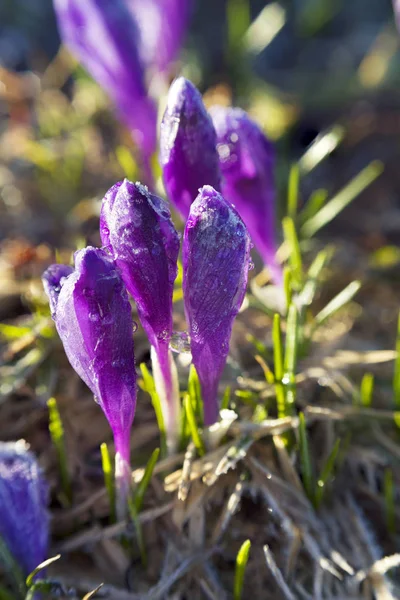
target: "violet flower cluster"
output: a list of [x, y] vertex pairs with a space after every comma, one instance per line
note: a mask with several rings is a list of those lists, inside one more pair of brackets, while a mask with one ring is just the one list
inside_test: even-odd
[[72, 52], [110, 97], [116, 108], [121, 119], [130, 130], [142, 157], [146, 176], [151, 179], [149, 161], [156, 148], [156, 128], [157, 118], [155, 105], [149, 96], [145, 84], [146, 69], [161, 74], [165, 74], [178, 52], [186, 30], [190, 16], [191, 0], [54, 0], [54, 6], [62, 39]]
[[160, 157], [166, 191], [184, 219], [188, 217], [191, 204], [194, 200], [199, 186], [208, 184], [221, 191], [225, 199], [235, 206], [247, 227], [253, 242], [270, 272], [273, 280], [277, 285], [282, 285], [282, 270], [276, 260], [275, 217], [275, 190], [273, 173], [274, 163], [274, 148], [260, 128], [243, 110], [235, 108], [213, 107], [208, 115], [198, 90], [187, 79], [179, 78], [170, 88], [168, 103], [161, 126]]
[[0, 442], [0, 537], [22, 570], [25, 577], [47, 558], [49, 535], [48, 489], [34, 455], [29, 451], [25, 441], [15, 442]]
[[[280, 269], [275, 263], [273, 161], [273, 149], [259, 127], [240, 109], [213, 109], [211, 118], [205, 110], [200, 94], [190, 82], [180, 77], [171, 87], [161, 132], [160, 152], [165, 186], [168, 194], [186, 220], [182, 249], [184, 307], [190, 335], [192, 359], [200, 381], [204, 407], [204, 425], [216, 423], [219, 413], [218, 386], [227, 358], [233, 322], [243, 302], [250, 267], [251, 236], [271, 270], [276, 282], [280, 283]], [[172, 330], [172, 299], [181, 239], [173, 224], [167, 201], [153, 194], [143, 185], [125, 180], [113, 186], [104, 197], [100, 217], [100, 231], [103, 248], [87, 248], [75, 254], [75, 269], [64, 265], [53, 265], [43, 274], [43, 281], [57, 329], [71, 365], [92, 391], [108, 420], [114, 436], [116, 453], [116, 476], [120, 517], [124, 514], [130, 487], [129, 442], [136, 401], [136, 381], [133, 338], [133, 324], [128, 292], [136, 303], [139, 318], [150, 342], [154, 381], [161, 403], [170, 453], [177, 448], [180, 428], [180, 401], [177, 369], [170, 349]]]

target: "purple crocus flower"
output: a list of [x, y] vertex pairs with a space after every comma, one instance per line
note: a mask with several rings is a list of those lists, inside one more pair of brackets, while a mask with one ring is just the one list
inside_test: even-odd
[[0, 536], [26, 576], [47, 558], [49, 535], [48, 488], [34, 455], [28, 450], [28, 446], [22, 440], [18, 442], [0, 442]]
[[172, 85], [169, 91], [167, 107], [161, 124], [160, 147], [160, 160], [163, 170], [163, 178], [165, 187], [169, 197], [184, 218], [188, 216], [191, 204], [196, 197], [200, 187], [204, 185], [210, 185], [219, 190], [220, 185], [220, 175], [216, 145], [216, 134], [211, 119], [204, 107], [200, 93], [192, 83], [181, 76]]
[[138, 29], [134, 19], [123, 0], [53, 0], [62, 39], [95, 80], [102, 86], [114, 103], [121, 118], [130, 130], [148, 168], [148, 162], [156, 147], [156, 109], [146, 93], [143, 70], [137, 46]]
[[192, 0], [126, 0], [127, 5], [137, 22], [140, 36], [140, 54], [144, 65], [162, 74], [166, 73], [170, 64], [176, 57], [182, 44], [187, 29], [192, 7]]
[[203, 186], [192, 205], [185, 229], [183, 244], [183, 284], [185, 311], [191, 339], [191, 350], [193, 359], [200, 381], [204, 405], [204, 420], [206, 425], [212, 425], [218, 418], [218, 384], [227, 358], [232, 325], [244, 298], [250, 264], [250, 239], [245, 225], [236, 210], [216, 191], [210, 186]]
[[282, 285], [282, 270], [276, 260], [275, 213], [274, 156], [273, 146], [256, 123], [250, 118], [246, 112], [238, 108], [215, 107], [210, 110], [217, 135], [217, 146], [219, 157], [219, 163], [222, 174], [222, 192], [225, 198], [233, 204], [245, 222], [253, 242], [271, 273], [273, 280], [278, 285]]
[[66, 265], [52, 265], [43, 275], [44, 288], [49, 297], [57, 330], [63, 343], [66, 354], [73, 368], [91, 390], [106, 415], [114, 436], [116, 455], [116, 479], [119, 497], [118, 513], [121, 517], [125, 509], [125, 503], [130, 484], [130, 431], [134, 416], [136, 401], [136, 378], [134, 358], [133, 323], [130, 304], [123, 282], [114, 263], [104, 250], [88, 247], [75, 253], [75, 271], [66, 277]]
[[125, 284], [136, 303], [140, 320], [149, 338], [152, 349], [153, 369], [156, 386], [163, 408], [166, 430], [169, 435], [169, 445], [171, 452], [176, 444], [179, 425], [179, 395], [176, 370], [169, 348], [169, 343], [172, 331], [172, 298], [174, 281], [177, 274], [177, 261], [179, 250], [179, 237], [171, 220], [170, 213], [166, 202], [150, 192], [139, 183], [135, 184], [125, 179], [112, 187], [107, 193], [103, 201], [100, 220], [100, 232], [103, 245], [109, 250], [121, 272]]

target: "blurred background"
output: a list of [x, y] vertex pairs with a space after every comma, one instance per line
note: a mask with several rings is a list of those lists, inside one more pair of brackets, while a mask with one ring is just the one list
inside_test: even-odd
[[[334, 235], [372, 253], [379, 250], [378, 260], [394, 268], [400, 260], [400, 251], [397, 247], [400, 229], [399, 182], [400, 85], [400, 44], [390, 0], [291, 0], [267, 3], [260, 0], [197, 0], [179, 55], [167, 74], [170, 80], [181, 73], [192, 79], [203, 92], [206, 104], [231, 103], [244, 107], [259, 121], [276, 145], [278, 199], [285, 199], [290, 165], [299, 160], [301, 174], [300, 193], [302, 203], [318, 188], [332, 195], [376, 158], [384, 162], [385, 173], [320, 234], [326, 237]], [[28, 276], [30, 268], [50, 262], [52, 247], [66, 245], [73, 250], [82, 238], [96, 243], [92, 218], [97, 218], [100, 197], [109, 186], [122, 177], [139, 178], [132, 138], [118, 121], [106, 95], [61, 45], [51, 0], [1, 0], [0, 7], [0, 263], [1, 272], [0, 299], [10, 298], [11, 272]], [[10, 317], [21, 308], [1, 303], [0, 318]], [[312, 143], [313, 152], [305, 153]]]

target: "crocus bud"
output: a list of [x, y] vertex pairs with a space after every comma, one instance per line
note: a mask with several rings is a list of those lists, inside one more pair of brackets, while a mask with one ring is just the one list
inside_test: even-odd
[[281, 286], [282, 280], [282, 270], [276, 260], [275, 209], [274, 160], [274, 150], [272, 145], [255, 122], [243, 110], [236, 108], [215, 107], [210, 110], [217, 135], [217, 146], [220, 167], [222, 174], [222, 192], [225, 198], [234, 205], [246, 224], [253, 242], [268, 268], [275, 283]]
[[161, 125], [160, 144], [160, 160], [163, 170], [163, 178], [165, 187], [169, 197], [184, 218], [188, 216], [191, 204], [197, 196], [198, 190], [202, 185], [210, 185], [219, 190], [220, 185], [220, 176], [216, 146], [216, 134], [210, 118], [204, 107], [200, 93], [192, 83], [181, 76], [172, 85], [169, 91], [167, 106]]
[[138, 25], [140, 40], [140, 53], [143, 64], [160, 73], [166, 73], [171, 63], [176, 57], [182, 44], [187, 28], [192, 6], [192, 0], [126, 0], [128, 7], [131, 11]]
[[47, 558], [49, 535], [48, 488], [34, 455], [28, 450], [28, 446], [22, 440], [18, 442], [0, 442], [0, 536], [26, 576]]
[[130, 130], [138, 147], [143, 154], [144, 159], [148, 161], [156, 147], [156, 110], [146, 92], [142, 65], [139, 56], [137, 45], [138, 30], [135, 21], [123, 0], [53, 0], [61, 36], [64, 42], [113, 101], [121, 118]]
[[[177, 274], [177, 261], [179, 250], [179, 237], [172, 222], [167, 203], [160, 198], [148, 192], [147, 188], [138, 183], [135, 184], [125, 179], [112, 187], [107, 193], [103, 201], [100, 220], [100, 230], [102, 242], [112, 255], [120, 271], [125, 284], [136, 303], [140, 320], [155, 351], [151, 354], [159, 360], [154, 370], [156, 387], [163, 405], [164, 419], [169, 438], [171, 451], [176, 443], [179, 425], [179, 394], [177, 390], [177, 379], [175, 366], [168, 347], [172, 332], [172, 298], [174, 281]], [[162, 376], [163, 382], [155, 376], [158, 372]]]
[[204, 186], [192, 205], [185, 229], [183, 244], [183, 286], [185, 311], [190, 333], [192, 358], [199, 377], [204, 405], [204, 420], [206, 425], [212, 425], [218, 418], [218, 385], [228, 354], [232, 325], [244, 298], [250, 264], [250, 240], [246, 227], [236, 210], [217, 192], [210, 186]]
[[136, 378], [134, 356], [133, 331], [134, 327], [129, 300], [123, 283], [114, 263], [104, 250], [88, 247], [75, 253], [75, 271], [62, 281], [54, 275], [62, 273], [61, 265], [53, 265], [43, 275], [44, 286], [51, 302], [59, 295], [55, 303], [54, 316], [56, 327], [71, 365], [91, 390], [103, 410], [113, 432], [116, 452], [116, 479], [119, 496], [119, 516], [122, 516], [130, 484], [130, 431], [134, 416], [136, 401]]

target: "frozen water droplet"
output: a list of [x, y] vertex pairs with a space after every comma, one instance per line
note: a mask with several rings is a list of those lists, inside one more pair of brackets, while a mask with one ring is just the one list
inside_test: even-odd
[[95, 312], [90, 312], [89, 315], [89, 320], [93, 322], [95, 322], [99, 321], [100, 317], [99, 313]]
[[253, 270], [255, 267], [254, 263], [251, 259], [249, 262], [249, 267], [248, 265], [249, 270]]
[[100, 401], [98, 397], [96, 396], [94, 396], [94, 401], [98, 404], [100, 404]]
[[170, 346], [171, 350], [179, 354], [183, 353], [185, 354], [190, 353], [191, 349], [190, 348], [190, 340], [189, 336], [187, 332], [173, 332], [170, 341]]
[[133, 322], [132, 331], [132, 333], [135, 333], [137, 331], [138, 327], [137, 323], [135, 322]]

